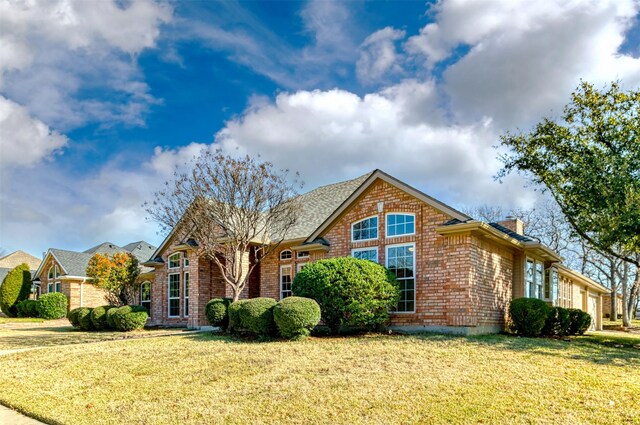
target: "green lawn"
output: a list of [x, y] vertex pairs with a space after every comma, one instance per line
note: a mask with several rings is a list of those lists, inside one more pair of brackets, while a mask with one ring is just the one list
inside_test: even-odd
[[44, 319], [36, 318], [13, 318], [2, 316], [0, 316], [0, 325], [6, 324], [21, 323], [35, 323], [44, 322]]
[[79, 424], [108, 424], [297, 423], [547, 423], [552, 424], [603, 423], [640, 423], [640, 350], [597, 345], [584, 338], [570, 341], [493, 336], [467, 338], [440, 336], [370, 336], [343, 338], [313, 338], [299, 342], [249, 342], [208, 334], [193, 334], [163, 338], [141, 339], [61, 346], [0, 356], [0, 402], [52, 423]]

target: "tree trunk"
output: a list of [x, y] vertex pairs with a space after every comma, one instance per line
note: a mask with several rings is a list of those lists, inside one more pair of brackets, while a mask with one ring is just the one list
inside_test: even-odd
[[629, 267], [629, 263], [624, 262], [623, 267], [623, 272], [621, 276], [621, 284], [623, 299], [623, 327], [630, 327], [631, 324], [630, 319], [629, 309], [630, 303], [629, 305], [630, 292], [628, 287]]
[[618, 312], [617, 311], [617, 288], [613, 287], [610, 293], [611, 298], [610, 313], [610, 321], [616, 321]]

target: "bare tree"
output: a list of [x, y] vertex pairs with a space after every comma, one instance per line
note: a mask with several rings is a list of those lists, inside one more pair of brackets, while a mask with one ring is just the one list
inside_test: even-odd
[[234, 301], [238, 299], [246, 285], [250, 274], [263, 258], [276, 249], [299, 219], [301, 207], [297, 198], [296, 186], [300, 186], [297, 173], [290, 183], [288, 170], [276, 170], [271, 163], [257, 160], [248, 156], [238, 159], [223, 154], [219, 151], [204, 150], [193, 160], [191, 171], [183, 173], [175, 172], [173, 181], [165, 182], [165, 189], [156, 192], [154, 202], [145, 203], [147, 214], [161, 225], [162, 230], [166, 232], [176, 229], [182, 237], [192, 239], [198, 255], [208, 258], [220, 269], [223, 279], [232, 291]]

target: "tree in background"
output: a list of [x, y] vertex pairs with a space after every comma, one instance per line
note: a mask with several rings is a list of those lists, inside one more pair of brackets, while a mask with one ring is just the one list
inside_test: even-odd
[[144, 204], [150, 217], [159, 223], [163, 232], [173, 231], [185, 239], [193, 239], [196, 253], [211, 260], [220, 270], [225, 282], [232, 289], [234, 302], [238, 298], [248, 282], [248, 277], [261, 260], [276, 250], [292, 227], [297, 223], [301, 209], [296, 190], [297, 178], [290, 182], [287, 170], [278, 170], [269, 162], [262, 162], [248, 156], [238, 159], [223, 154], [219, 151], [204, 149], [193, 161], [191, 171], [184, 173], [176, 172], [174, 181], [165, 183], [165, 189], [155, 193], [155, 201]]
[[28, 298], [31, 290], [31, 274], [28, 264], [24, 263], [17, 266], [8, 273], [5, 277], [0, 288], [0, 310], [9, 317], [16, 317], [18, 312], [16, 306], [19, 302]]
[[112, 255], [97, 253], [91, 258], [87, 267], [86, 273], [92, 283], [108, 292], [110, 303], [127, 305], [134, 304], [136, 299], [137, 281], [140, 272], [139, 265], [137, 258], [131, 254], [126, 252], [119, 252]]

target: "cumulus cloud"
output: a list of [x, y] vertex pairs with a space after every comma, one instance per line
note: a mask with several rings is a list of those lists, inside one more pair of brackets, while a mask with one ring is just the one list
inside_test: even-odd
[[31, 117], [25, 108], [10, 100], [0, 95], [0, 164], [4, 167], [24, 165], [32, 165], [44, 158], [49, 157], [69, 143], [67, 137], [52, 130], [41, 121]]
[[394, 29], [390, 27], [386, 27], [368, 36], [362, 44], [360, 55], [356, 65], [356, 73], [359, 80], [368, 83], [376, 82], [386, 75], [398, 73], [402, 70], [395, 44], [399, 40], [403, 39], [406, 36], [404, 31]]

